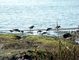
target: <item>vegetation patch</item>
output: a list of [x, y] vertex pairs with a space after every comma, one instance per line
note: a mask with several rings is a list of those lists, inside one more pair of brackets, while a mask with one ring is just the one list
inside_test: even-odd
[[[78, 60], [79, 56], [79, 45], [75, 42], [73, 40], [69, 40], [63, 39], [63, 40], [48, 36], [32, 36], [34, 35], [28, 36], [21, 35], [19, 34], [20, 35], [16, 34], [0, 34], [0, 60], [6, 60], [4, 59], [10, 60], [14, 59], [16, 60], [21, 58], [17, 57], [16, 56], [18, 55], [22, 58], [20, 59], [24, 58], [22, 59], [27, 59], [24, 57], [25, 55], [29, 57], [28, 59], [37, 60], [59, 60], [57, 59], [64, 60], [62, 59], [67, 60], [75, 60], [73, 59]], [[20, 36], [20, 40], [19, 38]]]

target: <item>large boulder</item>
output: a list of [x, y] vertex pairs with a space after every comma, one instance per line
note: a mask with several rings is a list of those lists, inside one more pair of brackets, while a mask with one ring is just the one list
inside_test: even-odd
[[69, 33], [67, 33], [63, 35], [63, 38], [67, 38], [73, 36]]

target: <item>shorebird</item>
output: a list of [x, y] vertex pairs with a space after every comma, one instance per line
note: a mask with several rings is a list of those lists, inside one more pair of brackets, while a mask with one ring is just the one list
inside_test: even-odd
[[20, 30], [18, 29], [13, 29], [13, 31], [20, 32]]
[[57, 22], [57, 26], [56, 27], [57, 29], [61, 27], [58, 25], [58, 20]]
[[13, 30], [10, 30], [10, 32], [13, 32]]
[[34, 28], [34, 25], [33, 25], [28, 28], [32, 29]]
[[52, 29], [53, 28], [47, 28], [46, 31], [48, 31]]
[[30, 33], [32, 34], [34, 33], [30, 30], [34, 28], [34, 25], [33, 25], [29, 27], [30, 31], [26, 33]]
[[45, 34], [47, 34], [47, 32], [43, 32], [42, 35]]
[[41, 34], [42, 30], [38, 30], [37, 33], [37, 34]]
[[23, 35], [24, 31], [23, 30], [19, 32], [21, 32]]
[[37, 33], [40, 32], [42, 32], [42, 30], [38, 30]]
[[56, 26], [56, 28], [60, 28], [60, 26]]

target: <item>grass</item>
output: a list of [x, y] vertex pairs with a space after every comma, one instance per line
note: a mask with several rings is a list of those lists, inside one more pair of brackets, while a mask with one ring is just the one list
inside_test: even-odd
[[[55, 40], [55, 38], [46, 36], [27, 36], [28, 41], [29, 40], [32, 40], [36, 42], [41, 42], [46, 45], [50, 44], [56, 46], [58, 46], [59, 42], [59, 40]], [[62, 44], [66, 44], [65, 43], [69, 46], [71, 46], [72, 45], [70, 41], [68, 41], [60, 40]]]
[[[23, 44], [27, 44], [27, 41], [34, 44], [38, 44], [38, 43], [42, 44], [46, 46], [49, 45], [54, 46], [58, 46], [59, 42], [59, 40], [55, 40], [54, 38], [47, 36], [25, 36], [24, 35], [23, 40], [20, 40], [15, 37], [16, 36], [20, 36], [22, 35], [10, 34], [0, 34], [0, 40], [1, 44], [3, 42], [5, 42], [4, 46], [6, 46], [3, 48], [7, 48], [5, 47], [10, 48], [12, 46], [18, 45], [22, 47], [23, 46], [25, 45]], [[67, 46], [71, 46], [72, 44], [68, 41], [66, 41], [60, 40], [63, 45], [66, 43]], [[6, 45], [6, 43], [7, 43], [7, 44]]]
[[[22, 40], [16, 38], [16, 36], [21, 36], [23, 35], [18, 34], [20, 35], [16, 34], [0, 34], [0, 45], [3, 44], [3, 45], [0, 49], [0, 56], [4, 57], [8, 57], [6, 56], [10, 57], [16, 54], [21, 53], [25, 51], [26, 53], [29, 49], [30, 50], [32, 51], [32, 55], [36, 54], [35, 55], [36, 57], [37, 53], [37, 52], [42, 53], [40, 54], [45, 53], [46, 55], [50, 55], [47, 53], [50, 52], [54, 55], [54, 59], [55, 57], [57, 58], [59, 56], [56, 57], [55, 54], [56, 54], [60, 55], [58, 54], [59, 48], [59, 43], [60, 45], [61, 50], [60, 51], [61, 59], [65, 58], [65, 60], [68, 60], [64, 57], [67, 57], [67, 56], [64, 55], [69, 55], [70, 57], [67, 58], [71, 58], [71, 57], [74, 55], [71, 56], [71, 53], [70, 52], [68, 53], [65, 52], [70, 51], [71, 51], [73, 55], [73, 53], [74, 49], [73, 51], [74, 48], [72, 47], [75, 46], [72, 42], [71, 40], [66, 41], [68, 40], [60, 40], [60, 43], [59, 42], [58, 38], [57, 40], [55, 36], [55, 38], [47, 36], [33, 36], [35, 35], [29, 36], [23, 36], [23, 38]], [[78, 50], [79, 52], [79, 45], [76, 45], [76, 53], [78, 53], [79, 53]], [[70, 55], [68, 54], [70, 53]], [[79, 54], [75, 54], [77, 55]]]
[[5, 57], [14, 55], [15, 54], [21, 53], [28, 50], [24, 49], [5, 49], [7, 50], [2, 49], [1, 51], [0, 49], [0, 56], [5, 56]]

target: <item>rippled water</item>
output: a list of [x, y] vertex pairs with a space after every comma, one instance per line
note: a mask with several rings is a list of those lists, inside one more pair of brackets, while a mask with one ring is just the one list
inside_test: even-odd
[[24, 30], [28, 29], [29, 26], [34, 25], [35, 25], [35, 29], [46, 28], [51, 27], [49, 28], [54, 28], [56, 25], [56, 21], [58, 20], [60, 26], [61, 24], [61, 27], [77, 27], [79, 24], [79, 3], [78, 3], [79, 1], [77, 0], [78, 1], [74, 0], [76, 1], [64, 1], [60, 2], [62, 1], [58, 2], [56, 1], [53, 3], [41, 5], [35, 5], [31, 6], [21, 5], [10, 5], [12, 6], [8, 5], [0, 5], [0, 29], [4, 29], [4, 30], [8, 29], [12, 29], [16, 28], [21, 29], [26, 29]]

